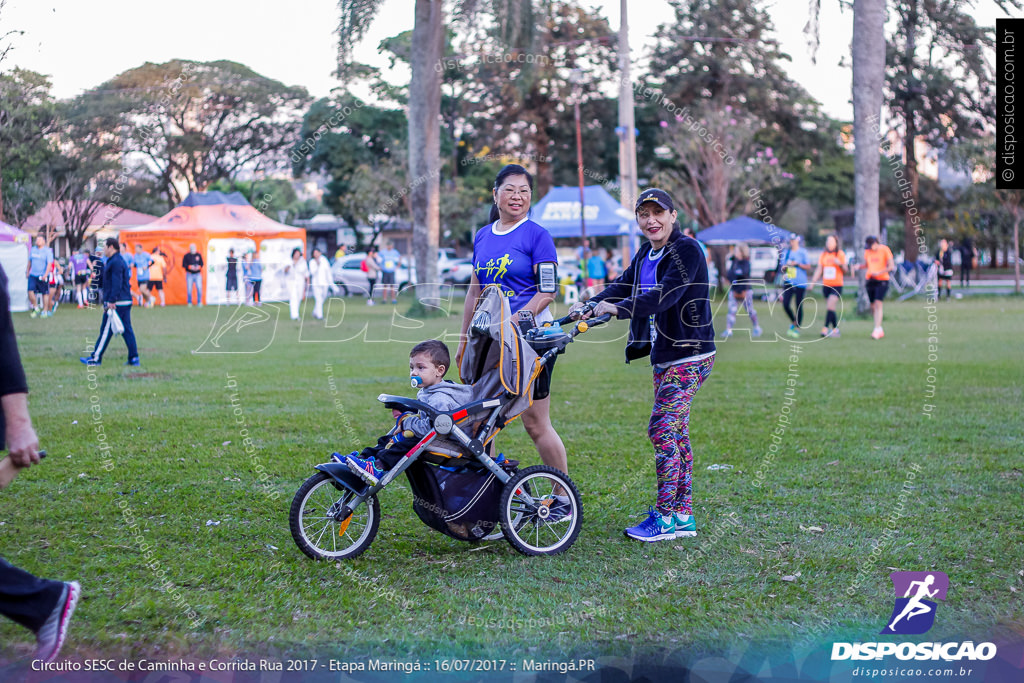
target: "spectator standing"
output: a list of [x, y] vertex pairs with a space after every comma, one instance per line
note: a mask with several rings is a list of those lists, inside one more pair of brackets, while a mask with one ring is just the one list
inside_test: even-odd
[[251, 257], [249, 267], [249, 278], [252, 288], [252, 300], [255, 306], [261, 306], [262, 264], [259, 259], [259, 251], [250, 253]]
[[230, 247], [227, 258], [225, 290], [228, 303], [234, 299], [238, 299], [239, 290], [238, 285], [238, 259], [235, 255], [234, 249]]
[[373, 295], [376, 282], [381, 272], [381, 261], [375, 249], [372, 246], [368, 251], [361, 266], [363, 271], [367, 274], [368, 282], [367, 304], [372, 306], [374, 303]]
[[323, 303], [328, 293], [336, 290], [333, 280], [330, 262], [318, 248], [313, 248], [312, 257], [309, 263], [309, 270], [311, 286], [314, 299], [313, 317], [318, 320], [323, 319]]
[[381, 280], [384, 302], [386, 303], [390, 299], [393, 304], [397, 304], [396, 272], [401, 260], [401, 254], [393, 245], [392, 241], [387, 241], [384, 248], [379, 255], [381, 266]]
[[587, 261], [588, 287], [593, 288], [594, 293], [601, 291], [604, 287], [607, 276], [607, 270], [604, 259], [600, 256], [600, 250], [593, 250]]
[[54, 257], [52, 248], [48, 246], [47, 242], [43, 235], [36, 235], [35, 246], [30, 249], [28, 267], [26, 273], [28, 280], [28, 293], [31, 310], [31, 317], [41, 316], [46, 318], [50, 313], [49, 288], [46, 282], [45, 277]]
[[298, 320], [300, 316], [301, 303], [306, 291], [309, 281], [309, 271], [301, 249], [297, 247], [292, 250], [292, 260], [284, 269], [289, 294], [290, 316], [291, 320]]
[[111, 338], [114, 334], [111, 315], [107, 312], [113, 310], [124, 327], [122, 334], [128, 350], [128, 359], [125, 365], [136, 366], [140, 365], [140, 361], [130, 317], [132, 302], [130, 283], [130, 270], [126, 262], [119, 254], [119, 246], [116, 238], [107, 238], [105, 250], [107, 259], [104, 269], [102, 300], [105, 306], [100, 332], [92, 354], [86, 357], [81, 357], [80, 361], [87, 365], [100, 365], [104, 354]]
[[[78, 601], [81, 589], [77, 582], [66, 582], [42, 579], [12, 565], [0, 557], [0, 613], [33, 632], [37, 640], [36, 659], [48, 663], [55, 660], [65, 640], [70, 620]], [[33, 428], [27, 402], [28, 386], [18, 350], [11, 314], [7, 275], [0, 266], [0, 451], [6, 446], [11, 463], [20, 469], [40, 463], [38, 438]]]
[[969, 288], [970, 282], [971, 270], [977, 267], [978, 250], [974, 247], [971, 238], [965, 238], [962, 242], [960, 247], [961, 255], [961, 287]]
[[193, 287], [196, 287], [196, 298], [198, 307], [203, 305], [203, 279], [202, 274], [204, 265], [204, 261], [202, 257], [197, 251], [196, 245], [194, 243], [189, 246], [189, 253], [182, 258], [182, 264], [186, 272], [187, 305], [192, 307], [192, 295]]
[[942, 291], [943, 285], [945, 285], [947, 301], [951, 298], [951, 284], [954, 272], [952, 258], [952, 250], [947, 240], [941, 239], [939, 245], [935, 258], [937, 270], [938, 290], [938, 300], [941, 300]]

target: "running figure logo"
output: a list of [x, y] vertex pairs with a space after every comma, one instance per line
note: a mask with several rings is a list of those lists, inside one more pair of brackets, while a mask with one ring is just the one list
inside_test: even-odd
[[937, 604], [931, 599], [945, 600], [950, 580], [945, 573], [936, 572], [893, 572], [890, 576], [893, 582], [896, 596], [895, 605], [887, 626], [879, 633], [912, 635], [925, 633], [933, 626]]
[[507, 253], [496, 260], [492, 258], [484, 264], [477, 267], [477, 271], [486, 271], [488, 277], [493, 277], [495, 281], [502, 280], [507, 273], [507, 268], [513, 261], [509, 254]]

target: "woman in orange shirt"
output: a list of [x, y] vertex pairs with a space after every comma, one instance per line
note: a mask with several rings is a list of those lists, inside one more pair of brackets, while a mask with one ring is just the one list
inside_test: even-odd
[[830, 234], [826, 240], [825, 250], [821, 255], [816, 269], [811, 279], [810, 288], [820, 279], [827, 306], [825, 324], [821, 332], [821, 337], [839, 337], [838, 320], [836, 311], [837, 305], [841, 298], [844, 280], [844, 273], [848, 267], [845, 253], [839, 249], [839, 242], [837, 236]]
[[875, 327], [871, 335], [873, 339], [880, 339], [884, 337], [884, 332], [882, 327], [883, 313], [883, 301], [887, 292], [891, 272], [895, 271], [896, 267], [892, 253], [888, 247], [880, 243], [876, 237], [870, 235], [866, 240], [864, 255], [864, 263], [857, 268], [866, 270], [866, 289], [873, 314]]

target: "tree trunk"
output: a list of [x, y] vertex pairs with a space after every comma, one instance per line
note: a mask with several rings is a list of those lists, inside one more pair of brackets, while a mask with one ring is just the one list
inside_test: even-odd
[[408, 122], [410, 194], [413, 223], [413, 236], [412, 243], [416, 267], [416, 297], [426, 307], [437, 307], [439, 303], [439, 291], [437, 267], [440, 226], [440, 125], [441, 75], [435, 68], [442, 56], [444, 22], [442, 0], [416, 0], [411, 58], [411, 75]]
[[1015, 293], [1021, 294], [1020, 271], [1020, 267], [1021, 253], [1019, 231], [1020, 217], [1019, 208], [1014, 211], [1014, 224], [1013, 239], [1014, 259]]
[[854, 0], [854, 22], [852, 46], [854, 131], [855, 149], [855, 221], [854, 234], [855, 246], [859, 249], [868, 235], [879, 236], [879, 138], [877, 130], [880, 122], [885, 66], [885, 43], [884, 26], [886, 15], [886, 0]]
[[912, 0], [905, 20], [907, 44], [904, 59], [904, 72], [907, 80], [906, 95], [903, 105], [905, 129], [904, 146], [906, 174], [910, 185], [909, 189], [911, 194], [909, 203], [903, 202], [904, 222], [904, 261], [908, 263], [916, 262], [918, 253], [913, 215], [920, 221], [920, 208], [918, 204], [919, 181], [917, 167], [915, 142], [916, 136], [916, 126], [914, 106], [917, 89], [913, 75], [915, 52], [915, 40], [917, 16], [916, 2]]
[[917, 215], [918, 225], [921, 218], [918, 200], [919, 176], [917, 166], [915, 145], [916, 129], [912, 110], [906, 110], [905, 114], [906, 120], [906, 136], [904, 142], [905, 166], [907, 179], [910, 184], [909, 189], [911, 194], [909, 203], [904, 200], [903, 208], [904, 216], [904, 260], [908, 263], [916, 262], [918, 255], [918, 247], [916, 239], [916, 228], [913, 219], [913, 215]]

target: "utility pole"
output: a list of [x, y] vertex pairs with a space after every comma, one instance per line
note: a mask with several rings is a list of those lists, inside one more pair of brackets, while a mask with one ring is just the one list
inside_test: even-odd
[[[584, 180], [584, 171], [582, 145], [580, 103], [582, 91], [581, 85], [582, 73], [580, 69], [573, 69], [570, 75], [570, 80], [574, 85], [574, 109], [578, 172], [578, 180], [580, 199], [581, 244], [585, 246], [587, 238], [584, 213], [585, 205]], [[584, 246], [581, 262], [581, 268], [584, 268], [585, 250]]]
[[[621, 204], [632, 215], [638, 195], [637, 161], [636, 156], [636, 136], [633, 92], [630, 71], [631, 63], [628, 36], [627, 0], [620, 0], [620, 22], [618, 50], [620, 77], [619, 88], [619, 168]], [[631, 235], [620, 238], [620, 246], [623, 262], [623, 268], [628, 264], [631, 257]]]

